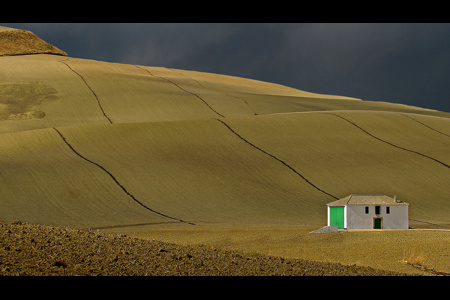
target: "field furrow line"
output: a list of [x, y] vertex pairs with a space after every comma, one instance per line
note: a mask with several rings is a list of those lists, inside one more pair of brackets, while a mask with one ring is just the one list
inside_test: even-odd
[[450, 137], [450, 135], [447, 134], [440, 131], [425, 124], [406, 114], [402, 114], [404, 113], [400, 114], [422, 125], [432, 130], [448, 137]]
[[[232, 95], [231, 95], [228, 93], [223, 93], [227, 96], [237, 99], [241, 101], [252, 111], [254, 115], [258, 115], [257, 113], [253, 111], [253, 110], [250, 106], [247, 101], [239, 97]], [[202, 84], [202, 83], [195, 79], [179, 72], [177, 72], [178, 74], [196, 82], [198, 85], [204, 88], [208, 88]], [[170, 69], [173, 71], [176, 71], [172, 69]], [[146, 71], [150, 73], [148, 70]]]
[[446, 228], [450, 228], [450, 226], [444, 225], [442, 225], [438, 224], [425, 221], [418, 220], [409, 218], [408, 220], [422, 223], [429, 224], [435, 226], [443, 227]]
[[380, 138], [372, 134], [355, 123], [351, 121], [344, 117], [337, 114], [327, 112], [327, 114], [333, 115], [342, 119], [349, 123], [371, 137], [379, 141], [387, 144], [396, 148], [416, 154], [434, 161], [450, 169], [450, 166], [443, 162], [437, 159], [419, 152], [417, 151], [412, 150], [399, 146], [387, 141]]
[[218, 119], [215, 119], [218, 121], [228, 128], [232, 133], [252, 147], [276, 160], [288, 168], [293, 172], [300, 177], [307, 183], [319, 191], [337, 200], [339, 198], [325, 191], [314, 184], [303, 175], [296, 170], [291, 166], [284, 161], [272, 154], [255, 145], [246, 139], [244, 138], [234, 130], [226, 123], [222, 120]]
[[160, 222], [142, 223], [125, 224], [119, 225], [102, 226], [98, 227], [90, 227], [87, 229], [94, 230], [113, 229], [130, 227], [147, 226], [157, 225], [166, 224], [172, 224], [176, 223], [172, 221], [169, 221], [165, 222]]
[[225, 118], [225, 116], [221, 114], [210, 106], [207, 102], [207, 101], [202, 98], [198, 95], [183, 88], [176, 83], [164, 77], [155, 75], [153, 74], [149, 71], [148, 70], [136, 65], [134, 65], [138, 68], [146, 71], [152, 76], [157, 77], [161, 79], [165, 80], [170, 83], [174, 85], [183, 91], [196, 97], [202, 101], [206, 106], [216, 114], [224, 118]]
[[58, 129], [54, 128], [53, 128], [59, 135], [67, 146], [79, 157], [88, 162], [96, 166], [106, 173], [129, 197], [144, 208], [154, 213], [167, 218], [192, 225], [196, 225], [195, 224], [163, 214], [163, 213], [156, 211], [150, 208], [141, 202], [133, 195], [118, 181], [114, 175], [102, 166], [99, 164], [85, 157], [75, 150], [73, 146], [68, 142], [64, 136]]
[[64, 61], [67, 61], [69, 58], [66, 59], [58, 62], [65, 64], [63, 65], [65, 65], [73, 72], [79, 76], [92, 93], [96, 99], [99, 107], [102, 112], [102, 113], [104, 116], [109, 122], [111, 124], [113, 123], [109, 117], [106, 114], [103, 108], [97, 95], [90, 86], [82, 75], [76, 71], [71, 67]]
[[232, 97], [241, 101], [253, 112], [253, 115], [258, 115], [249, 104], [247, 101], [242, 98], [241, 98], [237, 96], [231, 95], [228, 93], [226, 93], [226, 95]]

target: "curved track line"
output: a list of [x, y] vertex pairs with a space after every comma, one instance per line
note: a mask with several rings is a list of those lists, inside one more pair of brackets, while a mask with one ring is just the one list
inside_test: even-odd
[[175, 224], [175, 222], [171, 222], [170, 221], [166, 222], [144, 223], [129, 224], [117, 225], [106, 226], [96, 227], [90, 227], [86, 229], [94, 230], [108, 229], [121, 228], [128, 227], [147, 226], [153, 225], [170, 224]]
[[430, 156], [421, 153], [413, 150], [407, 149], [384, 140], [370, 133], [358, 125], [347, 119], [346, 118], [339, 115], [327, 112], [325, 113], [328, 114], [333, 115], [342, 119], [354, 126], [373, 138], [377, 140], [382, 142], [399, 149], [413, 153], [432, 160], [450, 169], [450, 166], [443, 162]]
[[429, 222], [419, 220], [411, 219], [409, 218], [408, 220], [419, 222], [429, 224], [436, 226], [444, 227], [446, 228], [450, 228], [450, 226], [446, 225], [442, 225]]
[[[241, 101], [252, 111], [254, 115], [258, 115], [257, 113], [253, 111], [253, 110], [248, 103], [248, 102], [241, 98], [236, 96], [230, 95], [229, 93], [225, 93], [226, 96], [232, 97], [237, 99]], [[193, 78], [179, 72], [176, 72], [179, 74], [184, 77], [194, 81], [199, 85], [205, 88], [208, 88], [201, 83], [197, 80]], [[174, 69], [170, 69], [171, 71], [175, 71]]]
[[204, 104], [208, 106], [208, 108], [218, 115], [224, 118], [225, 118], [225, 116], [221, 114], [214, 109], [202, 98], [198, 95], [189, 91], [186, 90], [174, 82], [164, 77], [158, 76], [153, 74], [149, 71], [137, 65], [134, 65], [138, 68], [146, 71], [151, 75], [155, 77], [157, 77], [167, 81], [168, 82], [174, 85], [183, 91], [192, 95], [196, 97], [201, 100]]
[[98, 105], [102, 112], [104, 116], [109, 122], [111, 124], [113, 123], [109, 117], [106, 114], [102, 106], [98, 97], [91, 87], [89, 85], [83, 76], [77, 72], [64, 61], [67, 61], [69, 58], [66, 59], [58, 62], [65, 64], [63, 65], [65, 65], [72, 71], [80, 77], [95, 97], [97, 101]]
[[234, 134], [243, 141], [245, 142], [254, 148], [267, 155], [276, 160], [288, 168], [297, 175], [301, 177], [304, 181], [319, 191], [335, 199], [339, 199], [339, 198], [321, 189], [315, 185], [301, 174], [292, 167], [282, 160], [272, 154], [271, 154], [257, 146], [253, 144], [244, 138], [235, 131], [226, 123], [222, 120], [218, 119], [214, 119], [221, 123], [225, 126]]
[[152, 76], [156, 76], [155, 75], [151, 73], [148, 69], [145, 69], [138, 65], [133, 65], [136, 67], [140, 69], [145, 71]]
[[241, 98], [237, 96], [231, 95], [228, 93], [226, 93], [226, 95], [237, 99], [242, 101], [253, 113], [253, 115], [258, 115], [252, 108], [247, 101], [242, 98]]
[[402, 113], [400, 114], [422, 125], [432, 130], [448, 137], [450, 137], [450, 135], [447, 134], [442, 132], [427, 125], [415, 119], [408, 115]]
[[67, 146], [78, 156], [84, 160], [96, 166], [101, 169], [110, 176], [119, 187], [132, 199], [137, 203], [146, 209], [161, 216], [181, 222], [186, 223], [191, 225], [195, 225], [195, 224], [188, 222], [172, 217], [166, 215], [162, 213], [156, 211], [143, 204], [143, 203], [138, 200], [130, 193], [127, 190], [123, 185], [119, 183], [117, 179], [107, 170], [102, 166], [99, 164], [88, 159], [75, 150], [72, 145], [68, 143], [68, 142], [59, 130], [55, 128], [53, 128], [59, 135]]

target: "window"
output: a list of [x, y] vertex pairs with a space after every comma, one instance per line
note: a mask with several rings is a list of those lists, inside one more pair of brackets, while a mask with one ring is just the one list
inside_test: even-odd
[[390, 214], [390, 207], [386, 207], [386, 214]]
[[375, 214], [378, 215], [380, 214], [381, 207], [379, 206], [375, 206]]
[[369, 214], [369, 207], [365, 207], [365, 214]]

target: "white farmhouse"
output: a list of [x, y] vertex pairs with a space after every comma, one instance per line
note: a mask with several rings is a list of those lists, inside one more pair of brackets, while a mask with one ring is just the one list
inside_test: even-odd
[[384, 195], [359, 195], [353, 194], [348, 196], [327, 204], [327, 217], [328, 226], [336, 226], [340, 229], [408, 229], [408, 203], [398, 200], [395, 195], [394, 198]]

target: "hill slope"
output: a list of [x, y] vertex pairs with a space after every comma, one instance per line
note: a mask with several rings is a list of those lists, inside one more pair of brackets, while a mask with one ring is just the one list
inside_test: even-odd
[[0, 56], [0, 197], [1, 205], [0, 220], [7, 222], [15, 220], [57, 226], [109, 228], [142, 224], [181, 223], [185, 224], [228, 223], [326, 224], [326, 203], [353, 193], [380, 193], [394, 195], [409, 203], [411, 223], [416, 227], [431, 223], [437, 226], [450, 226], [448, 196], [450, 176], [450, 121], [448, 113], [397, 104], [365, 101], [352, 98], [310, 93], [279, 85], [236, 77], [173, 69], [111, 63], [46, 54], [35, 54], [31, 52], [18, 56]]

